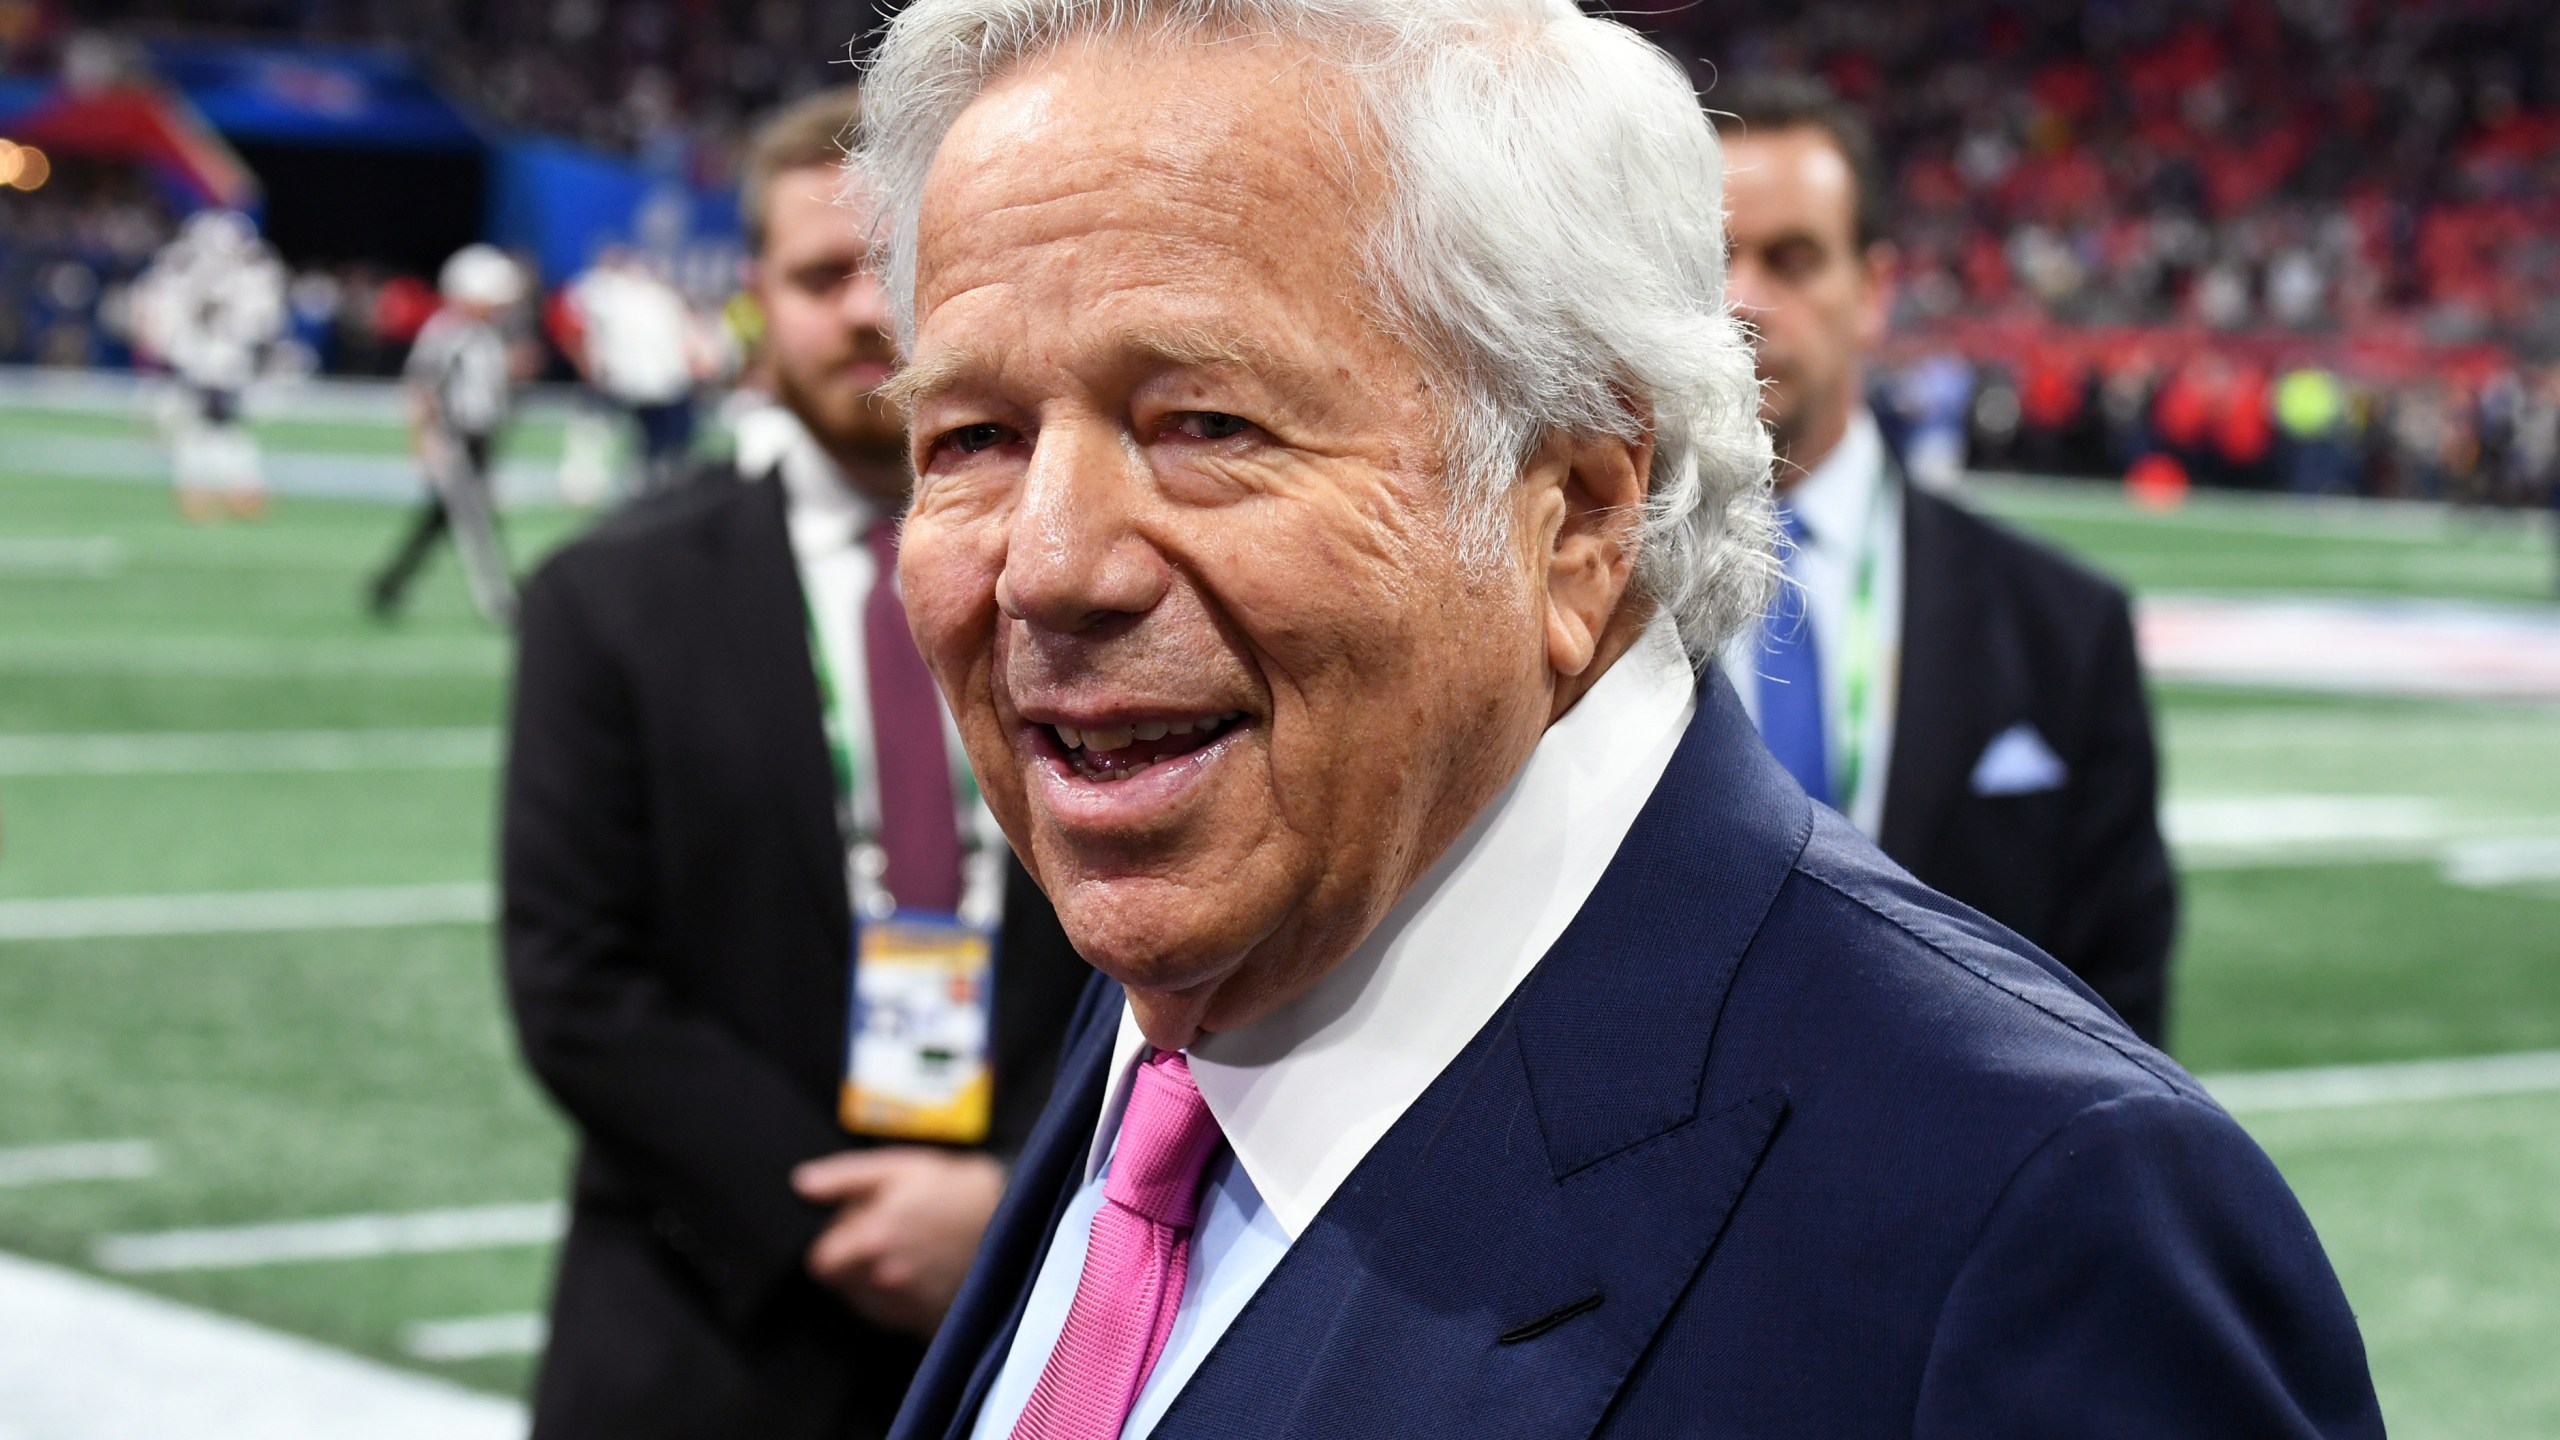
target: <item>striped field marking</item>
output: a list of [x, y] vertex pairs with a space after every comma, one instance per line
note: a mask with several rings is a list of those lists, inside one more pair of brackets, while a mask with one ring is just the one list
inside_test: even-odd
[[2202, 1082], [2225, 1108], [2237, 1114], [2264, 1114], [2560, 1092], [2560, 1049], [2476, 1057], [2297, 1069], [2203, 1077]]
[[0, 1148], [0, 1190], [66, 1182], [147, 1178], [157, 1172], [157, 1158], [151, 1143], [139, 1140], [114, 1140]]
[[127, 1440], [139, 1436], [178, 1436], [206, 1440], [523, 1440], [526, 1422], [522, 1406], [427, 1376], [411, 1374], [319, 1344], [38, 1262], [0, 1254], [0, 1435], [33, 1440]]
[[494, 766], [498, 757], [498, 732], [488, 727], [413, 729], [0, 735], [0, 776], [140, 775], [478, 769]]
[[547, 1338], [547, 1317], [531, 1311], [423, 1322], [409, 1326], [401, 1333], [401, 1349], [414, 1358], [432, 1362], [450, 1362], [538, 1353]]
[[121, 1274], [169, 1273], [480, 1250], [548, 1244], [566, 1232], [566, 1207], [558, 1202], [534, 1202], [399, 1213], [361, 1214], [266, 1224], [111, 1235], [97, 1241], [92, 1256], [99, 1269]]
[[506, 649], [497, 639], [395, 638], [295, 641], [213, 637], [109, 636], [85, 637], [0, 636], [0, 671], [23, 674], [217, 680], [500, 677], [507, 667]]
[[2560, 835], [2477, 841], [2448, 848], [2441, 859], [2441, 872], [2447, 883], [2480, 890], [2560, 880]]
[[112, 577], [124, 567], [126, 557], [123, 543], [111, 537], [0, 537], [0, 578], [56, 578], [101, 579]]
[[486, 882], [452, 884], [31, 899], [0, 901], [0, 942], [406, 927], [488, 923], [495, 913], [494, 891]]

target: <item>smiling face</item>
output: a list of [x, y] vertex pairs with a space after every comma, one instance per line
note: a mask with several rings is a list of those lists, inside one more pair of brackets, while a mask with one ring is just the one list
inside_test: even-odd
[[1011, 71], [976, 99], [941, 145], [920, 214], [915, 351], [905, 377], [918, 486], [902, 549], [901, 586], [922, 649], [948, 694], [989, 801], [1087, 959], [1125, 983], [1147, 1035], [1165, 1048], [1265, 1015], [1339, 961], [1508, 781], [1567, 698], [1632, 636], [1618, 532], [1590, 517], [1641, 493], [1642, 447], [1550, 443], [1513, 496], [1512, 553], [1489, 564], [1462, 564], [1448, 511], [1431, 373], [1362, 311], [1357, 235], [1382, 202], [1370, 159], [1315, 138], [1348, 130], [1352, 100], [1337, 72], [1276, 41], [1186, 44], [1169, 53], [1124, 42], [1076, 44]]

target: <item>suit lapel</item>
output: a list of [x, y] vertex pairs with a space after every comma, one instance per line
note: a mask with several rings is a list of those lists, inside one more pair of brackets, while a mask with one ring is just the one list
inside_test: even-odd
[[1163, 1440], [1243, 1434], [1330, 1439], [1345, 1435], [1583, 1436], [1594, 1429], [1710, 1251], [1786, 1112], [1785, 1096], [1770, 1089], [1707, 1103], [1706, 1060], [1733, 975], [1812, 828], [1810, 804], [1768, 757], [1722, 679], [1709, 675], [1696, 722], [1590, 901], [1525, 984], [1335, 1194], [1196, 1374], [1155, 1434]]
[[1948, 502], [1906, 485], [1904, 492], [1904, 588], [1900, 676], [1891, 765], [1880, 839], [1881, 848], [1907, 864], [1928, 845], [1970, 770], [1979, 742], [1985, 674], [1979, 652], [1989, 639], [1985, 616], [1987, 601]]
[[1016, 1163], [1004, 1199], [992, 1219], [972, 1270], [911, 1388], [895, 1434], [900, 1437], [964, 1437], [1003, 1364], [1063, 1214], [1083, 1180], [1085, 1159], [1108, 1079], [1109, 1060], [1121, 1010], [1122, 990], [1098, 974], [1088, 985], [1069, 1026], [1054, 1091], [1032, 1139]]
[[[718, 578], [712, 587], [716, 642], [726, 652], [707, 673], [728, 673], [740, 689], [733, 702], [764, 731], [763, 750], [789, 806], [786, 821], [797, 838], [794, 849], [811, 904], [821, 907], [842, 951], [850, 952], [850, 906], [844, 872], [843, 844], [835, 811], [833, 771], [826, 752], [819, 689], [809, 656], [806, 604], [789, 540], [782, 484], [770, 479], [742, 483], [743, 499], [727, 511], [727, 524], [706, 530], [704, 558]], [[735, 483], [725, 473], [707, 483]]]

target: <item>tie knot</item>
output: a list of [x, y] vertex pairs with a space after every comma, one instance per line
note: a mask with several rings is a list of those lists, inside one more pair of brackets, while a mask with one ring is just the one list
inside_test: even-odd
[[1105, 1186], [1106, 1199], [1157, 1223], [1178, 1229], [1188, 1229], [1196, 1217], [1200, 1183], [1207, 1162], [1221, 1140], [1221, 1132], [1182, 1055], [1158, 1051], [1137, 1070]]

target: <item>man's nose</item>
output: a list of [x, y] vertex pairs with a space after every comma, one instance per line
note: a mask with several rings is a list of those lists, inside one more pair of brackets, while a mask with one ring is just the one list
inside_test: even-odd
[[1728, 303], [1747, 320], [1771, 307], [1773, 298], [1770, 294], [1765, 271], [1745, 251], [1737, 251], [1728, 260], [1726, 283]]
[[1143, 461], [1115, 430], [1105, 424], [1049, 424], [1038, 433], [1020, 491], [996, 599], [1005, 616], [1056, 634], [1084, 634], [1117, 618], [1145, 614], [1162, 601], [1173, 581], [1169, 565], [1137, 525], [1149, 492]]
[[885, 282], [880, 276], [866, 269], [856, 271], [842, 288], [841, 317], [848, 326], [858, 329], [886, 332], [890, 325], [891, 317]]

